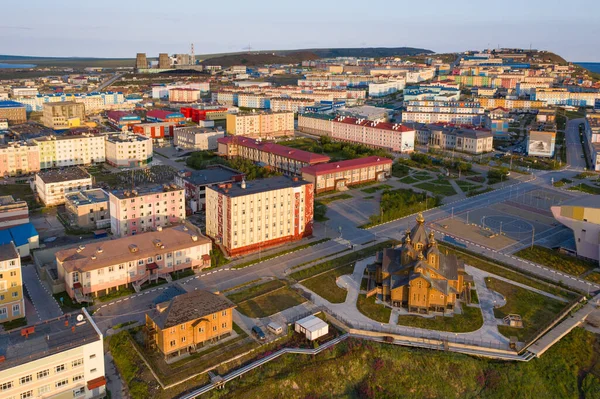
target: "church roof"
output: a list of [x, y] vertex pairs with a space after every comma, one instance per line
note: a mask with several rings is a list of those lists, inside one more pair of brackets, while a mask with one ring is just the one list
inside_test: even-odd
[[420, 214], [416, 217], [417, 223], [410, 232], [410, 236], [413, 243], [420, 243], [424, 245], [429, 245], [429, 240], [428, 235], [424, 225], [424, 217]]

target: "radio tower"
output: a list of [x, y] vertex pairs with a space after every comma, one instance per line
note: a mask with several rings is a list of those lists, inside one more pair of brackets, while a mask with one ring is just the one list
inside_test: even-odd
[[194, 45], [195, 44], [191, 43], [191, 65], [195, 65], [195, 58], [194, 49]]

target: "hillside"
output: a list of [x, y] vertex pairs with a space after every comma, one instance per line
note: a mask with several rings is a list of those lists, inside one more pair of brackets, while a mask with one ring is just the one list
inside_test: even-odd
[[372, 57], [377, 58], [381, 57], [402, 56], [411, 56], [421, 54], [432, 54], [433, 51], [425, 49], [406, 47], [371, 47], [369, 48], [334, 48], [312, 49], [301, 50], [304, 51], [316, 54], [320, 58], [347, 57]]
[[243, 65], [252, 66], [270, 64], [298, 64], [305, 60], [312, 60], [321, 58], [312, 52], [299, 51], [287, 54], [282, 54], [269, 52], [253, 53], [245, 53], [226, 55], [207, 59], [202, 62], [203, 65], [220, 65], [223, 67], [229, 67], [235, 65]]

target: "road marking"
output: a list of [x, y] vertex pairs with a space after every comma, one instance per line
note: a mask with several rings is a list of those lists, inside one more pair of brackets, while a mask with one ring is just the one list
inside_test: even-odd
[[107, 306], [106, 304], [105, 304], [100, 307], [101, 308], [103, 308]]
[[118, 300], [118, 301], [115, 302], [118, 303], [122, 302], [122, 300]]
[[126, 301], [130, 299], [129, 297], [124, 299], [122, 300], [125, 301]]

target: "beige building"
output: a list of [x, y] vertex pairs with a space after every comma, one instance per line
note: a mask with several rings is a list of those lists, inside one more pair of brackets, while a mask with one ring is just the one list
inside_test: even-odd
[[71, 224], [79, 228], [92, 230], [95, 229], [102, 229], [110, 227], [110, 221], [108, 195], [103, 189], [92, 189], [78, 192], [69, 193], [65, 195], [65, 207], [67, 215]]
[[12, 101], [4, 101], [0, 100], [0, 118], [7, 119], [10, 124], [16, 124], [23, 123], [27, 121], [26, 107], [21, 103], [16, 102]]
[[201, 93], [200, 89], [184, 87], [175, 87], [177, 88], [172, 88], [168, 90], [169, 96], [169, 101], [176, 103], [191, 103], [199, 101], [201, 97]]
[[313, 225], [313, 206], [314, 196], [312, 184], [295, 178], [275, 177], [270, 178], [206, 188], [206, 233], [223, 247], [228, 256], [239, 256], [300, 239], [312, 235]]
[[331, 136], [332, 130], [332, 122], [335, 116], [330, 114], [310, 113], [303, 114], [298, 114], [298, 130], [301, 132], [322, 136]]
[[92, 187], [93, 181], [91, 175], [81, 167], [69, 167], [71, 168], [49, 170], [40, 172], [36, 174], [35, 179], [32, 183], [35, 192], [40, 200], [47, 206], [55, 206], [65, 203], [65, 195], [72, 192], [78, 192], [82, 190], [88, 190]]
[[0, 334], [0, 396], [5, 399], [49, 398], [64, 399], [68, 398], [93, 399], [105, 397], [106, 387], [103, 342], [103, 336], [86, 309], [68, 314], [55, 319], [48, 320], [9, 332]]
[[39, 147], [39, 157], [40, 169], [92, 164], [105, 162], [105, 137], [101, 135], [90, 133], [86, 133], [78, 135], [67, 135], [59, 136], [53, 135], [36, 138], [32, 141]]
[[448, 127], [443, 125], [431, 125], [430, 130], [431, 132], [429, 145], [438, 148], [446, 150], [453, 150], [460, 151], [472, 154], [478, 154], [493, 151], [493, 135], [490, 130], [484, 129], [468, 129], [452, 127]]
[[34, 173], [40, 170], [40, 148], [34, 144], [25, 142], [12, 142], [6, 145], [0, 145], [0, 176], [11, 176]]
[[273, 111], [290, 111], [296, 113], [300, 112], [304, 112], [305, 107], [313, 106], [315, 104], [315, 100], [311, 99], [295, 98], [280, 97], [276, 98], [270, 98], [270, 109]]
[[29, 223], [28, 205], [26, 201], [20, 200], [15, 201], [14, 197], [9, 195], [0, 197], [0, 230], [22, 224]]
[[123, 133], [106, 137], [106, 162], [111, 165], [117, 167], [134, 167], [146, 165], [152, 161], [153, 149], [152, 138], [136, 134], [132, 134]]
[[[13, 242], [6, 244], [0, 245], [0, 323], [9, 321], [25, 317], [25, 307], [23, 293], [23, 286], [20, 256]], [[0, 383], [2, 382], [0, 376]]]
[[223, 137], [225, 133], [223, 130], [212, 129], [196, 127], [184, 127], [174, 129], [174, 145], [179, 148], [195, 150], [216, 150], [218, 146], [217, 140]]
[[226, 120], [227, 134], [242, 136], [253, 138], [265, 138], [285, 136], [292, 136], [294, 133], [294, 112], [285, 111], [283, 112], [259, 112], [232, 114], [227, 115]]
[[64, 102], [47, 103], [43, 105], [43, 110], [42, 123], [46, 126], [52, 129], [66, 129], [78, 126], [85, 120], [85, 108], [84, 104], [76, 102], [66, 101]]

